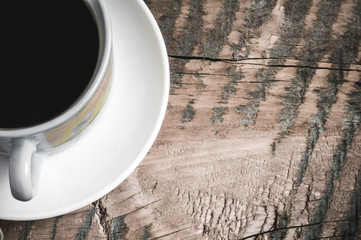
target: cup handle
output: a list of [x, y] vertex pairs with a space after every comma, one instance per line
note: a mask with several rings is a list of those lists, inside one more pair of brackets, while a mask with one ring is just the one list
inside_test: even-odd
[[10, 155], [9, 177], [11, 192], [14, 198], [23, 201], [29, 201], [33, 196], [34, 190], [32, 180], [32, 160], [36, 150], [37, 141], [27, 139], [23, 140], [14, 140]]

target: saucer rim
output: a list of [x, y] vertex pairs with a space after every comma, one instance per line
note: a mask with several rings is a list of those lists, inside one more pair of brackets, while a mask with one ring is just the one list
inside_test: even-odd
[[[163, 90], [161, 98], [161, 106], [159, 107], [160, 111], [154, 115], [155, 123], [153, 128], [148, 137], [146, 142], [139, 153], [138, 153], [133, 161], [125, 168], [122, 171], [117, 178], [115, 178], [110, 182], [101, 190], [94, 193], [81, 201], [78, 201], [71, 204], [65, 205], [57, 209], [44, 211], [45, 212], [31, 213], [26, 213], [18, 215], [10, 214], [0, 214], [0, 219], [3, 220], [26, 221], [33, 220], [39, 220], [63, 215], [77, 210], [101, 198], [113, 190], [118, 186], [131, 174], [144, 158], [153, 144], [160, 130], [165, 116], [169, 97], [170, 77], [170, 72], [167, 52], [163, 37], [156, 20], [147, 6], [142, 0], [130, 0], [135, 2], [140, 11], [148, 21], [148, 23], [157, 41], [159, 52], [159, 56], [162, 63], [162, 68], [163, 72], [159, 72], [159, 75], [162, 79], [163, 87], [162, 85]], [[107, 0], [106, 3], [109, 9], [109, 1]], [[114, 28], [115, 23], [112, 23], [112, 28]], [[115, 61], [113, 64], [116, 65]]]

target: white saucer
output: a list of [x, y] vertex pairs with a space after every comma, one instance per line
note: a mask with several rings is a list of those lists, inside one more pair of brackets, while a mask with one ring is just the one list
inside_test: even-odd
[[10, 192], [8, 176], [8, 160], [4, 157], [0, 157], [0, 219], [11, 220], [34, 220], [58, 216], [78, 209], [100, 198], [115, 188], [135, 169], [145, 156], [156, 138], [164, 117], [169, 94], [169, 70], [167, 54], [163, 39], [159, 29], [152, 15], [142, 0], [106, 0], [111, 16], [114, 41], [114, 58], [113, 81], [110, 93], [104, 107], [86, 132], [71, 146], [46, 158], [43, 165], [36, 196], [28, 202], [21, 202], [13, 199]]

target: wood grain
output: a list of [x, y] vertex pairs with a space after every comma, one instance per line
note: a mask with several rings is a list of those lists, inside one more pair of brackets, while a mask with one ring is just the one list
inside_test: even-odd
[[146, 0], [147, 4], [159, 24], [168, 50], [171, 74], [170, 98], [164, 122], [158, 137], [141, 165], [115, 190], [87, 207], [66, 215], [38, 221], [16, 222], [0, 221], [6, 239], [239, 239], [361, 239], [361, 132], [361, 0], [306, 0], [302, 1], [284, 0], [203, 0]]

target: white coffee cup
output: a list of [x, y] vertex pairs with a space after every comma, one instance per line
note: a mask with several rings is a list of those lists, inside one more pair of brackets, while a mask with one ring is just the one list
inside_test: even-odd
[[83, 0], [88, 6], [92, 13], [98, 29], [100, 43], [99, 46], [99, 55], [93, 76], [86, 90], [73, 105], [60, 115], [55, 118], [43, 123], [34, 126], [14, 129], [0, 128], [0, 153], [9, 156], [9, 179], [11, 192], [13, 197], [21, 201], [27, 201], [33, 198], [35, 191], [35, 182], [39, 177], [39, 173], [32, 169], [37, 158], [46, 158], [46, 155], [55, 151], [65, 144], [71, 144], [74, 137], [87, 128], [87, 127], [97, 115], [101, 109], [105, 101], [111, 86], [112, 64], [112, 39], [110, 18], [104, 0]]

